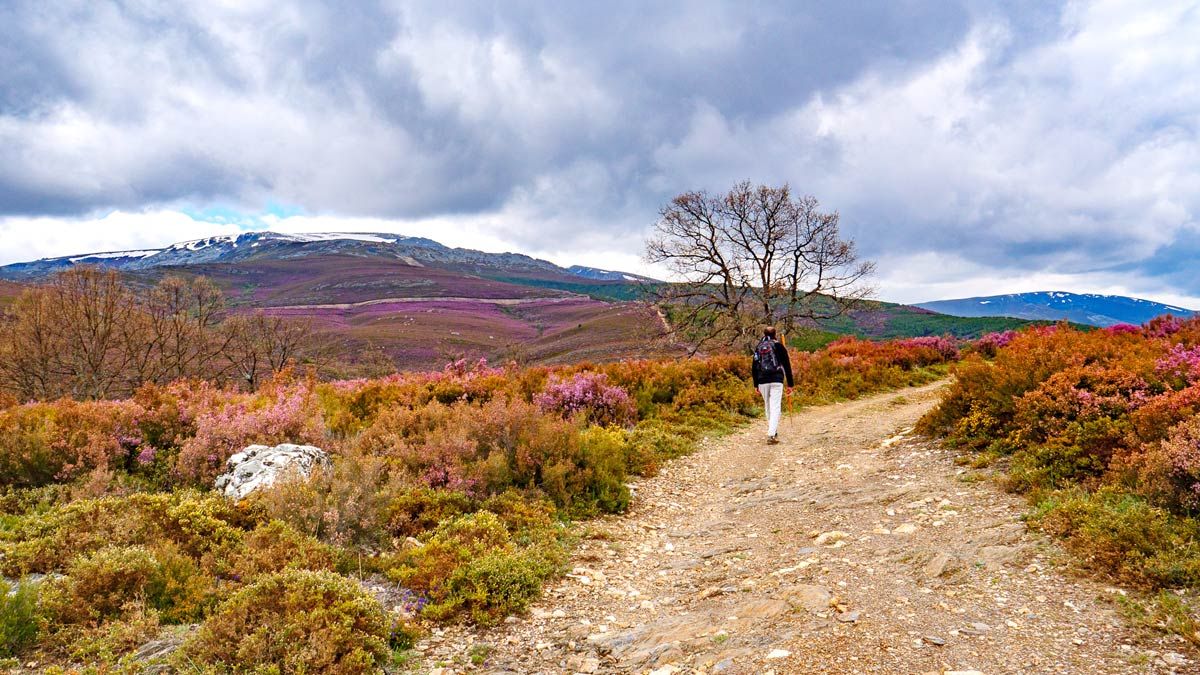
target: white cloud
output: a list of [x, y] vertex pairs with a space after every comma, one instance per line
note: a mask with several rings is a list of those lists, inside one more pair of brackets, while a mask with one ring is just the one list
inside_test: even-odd
[[717, 189], [745, 176], [787, 176], [798, 190], [815, 192], [827, 206], [841, 210], [848, 228], [870, 253], [952, 251], [977, 261], [1061, 273], [1084, 273], [1146, 258], [1194, 225], [1200, 212], [1200, 81], [1193, 76], [1200, 68], [1200, 14], [1181, 5], [1149, 8], [1141, 4], [1103, 3], [1075, 9], [1065, 20], [1062, 38], [1023, 52], [1009, 53], [1010, 35], [1004, 24], [979, 24], [954, 51], [904, 79], [872, 73], [755, 126], [726, 118], [710, 106], [697, 106], [689, 132], [681, 141], [660, 145], [656, 154], [665, 176], [691, 173]]
[[8, 217], [0, 219], [0, 264], [85, 253], [159, 248], [172, 243], [223, 234], [235, 234], [244, 230], [235, 225], [215, 222], [199, 222], [180, 212], [164, 210], [140, 213], [115, 211], [107, 215], [84, 219], [49, 217]]
[[[517, 250], [553, 260], [656, 274], [641, 263], [642, 236], [669, 195], [701, 187], [720, 190], [743, 178], [774, 185], [786, 180], [842, 212], [844, 227], [881, 266], [883, 296], [915, 300], [946, 296], [960, 288], [1051, 283], [1068, 290], [1123, 288], [1156, 297], [1200, 295], [1200, 283], [1177, 273], [1171, 285], [1147, 262], [1200, 229], [1200, 14], [1191, 2], [1072, 2], [1057, 25], [1034, 27], [1019, 7], [976, 12], [974, 27], [961, 28], [953, 3], [932, 3], [934, 22], [920, 3], [899, 10], [819, 9], [803, 12], [786, 3], [752, 12], [721, 2], [685, 3], [684, 7], [508, 5], [490, 12], [444, 6], [251, 2], [189, 4], [15, 3], [22, 58], [51, 93], [23, 108], [25, 83], [0, 72], [0, 209], [7, 213], [82, 213], [120, 209], [108, 216], [0, 217], [0, 262], [108, 248], [137, 248], [229, 231], [229, 222], [195, 222], [179, 210], [214, 203], [253, 213], [269, 202], [298, 205], [313, 215], [260, 219], [274, 229], [394, 231], [487, 250]], [[941, 278], [918, 274], [936, 261]], [[926, 26], [956, 26], [927, 35]]]

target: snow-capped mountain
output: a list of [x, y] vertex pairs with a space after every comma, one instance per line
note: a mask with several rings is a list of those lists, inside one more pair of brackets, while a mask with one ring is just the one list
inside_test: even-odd
[[204, 264], [283, 260], [325, 255], [343, 255], [397, 259], [415, 265], [427, 265], [468, 270], [482, 270], [609, 280], [613, 281], [642, 280], [637, 276], [618, 272], [598, 271], [610, 276], [601, 277], [575, 272], [576, 268], [565, 269], [547, 261], [516, 253], [493, 253], [461, 248], [450, 248], [430, 239], [382, 233], [278, 233], [266, 231], [213, 237], [177, 243], [160, 249], [96, 252], [16, 263], [0, 267], [0, 279], [23, 280], [38, 278], [77, 265], [97, 265], [130, 271]]
[[604, 281], [648, 282], [656, 281], [651, 278], [619, 271], [608, 270], [577, 265], [573, 265], [566, 270], [577, 276], [590, 279]]
[[1159, 315], [1192, 316], [1197, 311], [1143, 299], [1122, 296], [1091, 294], [1079, 294], [1056, 291], [1036, 292], [923, 302], [915, 306], [941, 313], [963, 317], [999, 316], [1036, 320], [1066, 320], [1087, 325], [1106, 326], [1120, 323], [1141, 324]]

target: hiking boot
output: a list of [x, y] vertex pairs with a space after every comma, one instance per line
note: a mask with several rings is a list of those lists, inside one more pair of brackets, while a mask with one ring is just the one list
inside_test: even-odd
[[774, 445], [780, 442], [776, 435], [771, 435], [773, 436], [768, 436], [767, 443], [769, 445]]

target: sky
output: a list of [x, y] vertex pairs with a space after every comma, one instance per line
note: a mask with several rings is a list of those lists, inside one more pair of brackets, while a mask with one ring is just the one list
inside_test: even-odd
[[660, 210], [676, 194], [693, 190], [723, 191], [740, 181], [791, 187], [841, 214], [842, 230], [877, 267], [879, 298], [904, 302], [1037, 290], [1126, 294], [1200, 308], [1200, 74], [1200, 7], [1197, 2], [885, 0], [846, 3], [782, 1], [540, 2], [210, 0], [200, 3], [4, 0], [0, 4], [0, 263], [104, 250], [137, 249], [243, 230], [396, 232], [484, 250], [513, 250], [552, 260], [664, 276], [642, 260], [643, 246]]

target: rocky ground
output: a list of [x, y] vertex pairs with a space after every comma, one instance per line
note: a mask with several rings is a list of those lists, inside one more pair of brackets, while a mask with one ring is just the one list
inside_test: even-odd
[[1114, 598], [1123, 591], [1069, 573], [1055, 544], [1027, 530], [1019, 518], [1026, 504], [954, 463], [954, 453], [911, 433], [914, 422], [936, 402], [939, 384], [799, 412], [783, 421], [780, 445], [765, 446], [761, 425], [715, 441], [636, 485], [635, 505], [628, 514], [587, 523], [569, 575], [551, 588], [529, 614], [490, 629], [457, 627], [440, 630], [419, 644], [418, 670], [431, 673], [725, 673], [1200, 673], [1200, 660], [1179, 639], [1135, 629], [1121, 620]]

